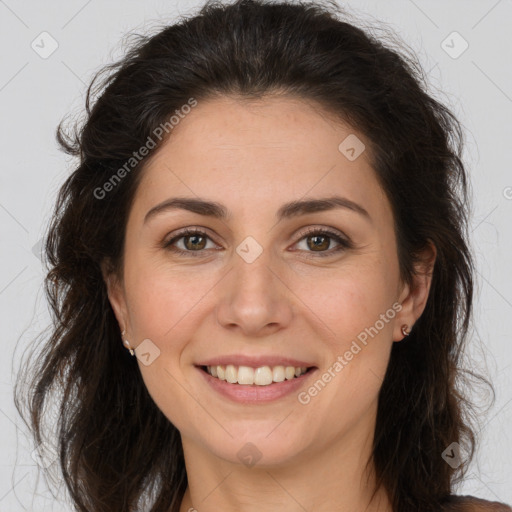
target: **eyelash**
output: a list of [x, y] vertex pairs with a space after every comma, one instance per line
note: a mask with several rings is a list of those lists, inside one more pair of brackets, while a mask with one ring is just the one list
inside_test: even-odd
[[[313, 251], [307, 251], [315, 254], [315, 256], [305, 256], [309, 258], [324, 257], [332, 256], [343, 250], [352, 249], [354, 246], [352, 242], [347, 239], [343, 238], [337, 233], [327, 229], [315, 228], [311, 228], [304, 232], [299, 240], [300, 241], [313, 235], [317, 235], [326, 236], [336, 241], [339, 245], [334, 249], [326, 251], [321, 251], [317, 252]], [[200, 257], [201, 253], [205, 251], [205, 249], [194, 251], [187, 251], [174, 247], [172, 244], [181, 239], [193, 235], [197, 235], [211, 239], [203, 230], [188, 228], [179, 233], [168, 241], [163, 243], [163, 248], [170, 251], [186, 257]]]

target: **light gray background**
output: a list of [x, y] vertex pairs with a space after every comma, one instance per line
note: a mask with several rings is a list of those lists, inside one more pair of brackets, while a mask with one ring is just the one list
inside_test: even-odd
[[[47, 493], [44, 479], [37, 477], [37, 466], [31, 455], [32, 448], [12, 402], [13, 371], [23, 350], [50, 319], [42, 292], [43, 269], [37, 256], [39, 242], [47, 224], [58, 187], [69, 173], [73, 162], [58, 150], [54, 135], [57, 124], [69, 111], [80, 116], [86, 87], [96, 70], [122, 55], [121, 39], [130, 29], [145, 32], [164, 20], [172, 21], [177, 15], [192, 13], [201, 1], [143, 1], [54, 0], [45, 2], [0, 0], [0, 138], [2, 151], [0, 178], [0, 324], [3, 330], [0, 363], [0, 512], [70, 510]], [[509, 265], [512, 248], [512, 178], [510, 163], [512, 99], [511, 34], [512, 0], [442, 0], [338, 1], [352, 12], [371, 23], [373, 18], [386, 22], [418, 53], [432, 85], [432, 94], [449, 105], [465, 126], [467, 140], [465, 162], [470, 170], [473, 193], [472, 242], [478, 267], [472, 354], [472, 367], [492, 377], [497, 393], [496, 405], [482, 420], [481, 449], [459, 493], [512, 503], [512, 441], [510, 436], [512, 419], [512, 273]], [[50, 43], [45, 31], [58, 43], [57, 51], [43, 59], [31, 46], [32, 42], [48, 50]], [[463, 40], [450, 34], [455, 31], [470, 45], [465, 52], [453, 58], [463, 47]]]

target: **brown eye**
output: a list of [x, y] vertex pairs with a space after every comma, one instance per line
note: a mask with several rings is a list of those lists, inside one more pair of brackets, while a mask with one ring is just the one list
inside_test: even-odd
[[[204, 232], [196, 229], [188, 229], [178, 234], [168, 241], [163, 244], [163, 248], [181, 255], [188, 256], [199, 256], [205, 251], [208, 240], [211, 240], [209, 236]], [[182, 247], [177, 247], [178, 243], [182, 241], [183, 239]]]
[[[299, 242], [306, 240], [306, 248], [300, 250], [307, 253], [315, 253], [314, 256], [306, 256], [309, 257], [321, 257], [330, 256], [343, 250], [350, 249], [353, 245], [351, 241], [341, 236], [338, 233], [323, 229], [312, 229], [304, 234]], [[201, 256], [207, 249], [206, 245], [211, 238], [203, 231], [195, 229], [188, 229], [178, 234], [163, 244], [163, 248], [184, 256]], [[338, 243], [337, 247], [330, 249], [332, 240]], [[176, 246], [183, 240], [182, 247]]]
[[204, 249], [204, 248], [206, 244], [206, 237], [201, 235], [195, 234], [191, 235], [187, 235], [183, 237], [181, 237], [185, 240], [184, 244], [186, 248], [191, 250], [200, 249]]
[[[339, 233], [323, 229], [314, 228], [304, 233], [299, 243], [305, 240], [306, 249], [300, 249], [300, 250], [307, 253], [315, 253], [314, 256], [307, 255], [307, 257], [324, 257], [331, 256], [343, 250], [353, 248], [353, 244], [350, 240], [343, 237]], [[329, 248], [333, 240], [337, 243], [337, 247], [330, 249]]]
[[[310, 236], [306, 237], [308, 240], [308, 247], [312, 249], [316, 249], [325, 250], [329, 248], [330, 243], [329, 242], [329, 238], [331, 238], [324, 235], [313, 235], [315, 236]], [[309, 243], [310, 239], [313, 242]]]

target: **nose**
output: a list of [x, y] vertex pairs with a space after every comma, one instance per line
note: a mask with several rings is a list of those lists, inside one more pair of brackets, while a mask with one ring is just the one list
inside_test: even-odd
[[233, 256], [233, 267], [226, 277], [218, 284], [221, 286], [220, 299], [216, 309], [217, 322], [223, 327], [232, 331], [238, 330], [242, 334], [248, 337], [266, 336], [287, 327], [291, 322], [293, 315], [292, 292], [287, 286], [285, 280], [277, 268], [273, 268], [268, 252], [264, 250], [262, 254], [254, 261], [249, 263], [236, 253]]

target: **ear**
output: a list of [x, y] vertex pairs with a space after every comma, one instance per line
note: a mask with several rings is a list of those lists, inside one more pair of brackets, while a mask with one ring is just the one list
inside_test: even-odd
[[118, 276], [113, 270], [109, 262], [104, 260], [101, 264], [101, 270], [104, 282], [105, 282], [107, 290], [108, 298], [113, 310], [119, 325], [120, 333], [124, 330], [129, 331], [128, 312], [123, 285]]
[[402, 325], [406, 325], [409, 332], [423, 312], [425, 308], [428, 298], [432, 280], [434, 266], [437, 254], [436, 246], [429, 240], [427, 248], [423, 250], [420, 256], [420, 260], [415, 264], [415, 271], [413, 275], [411, 284], [406, 284], [402, 287], [399, 300], [402, 308], [396, 316], [396, 322], [393, 337], [393, 341], [401, 341], [404, 337], [401, 329]]

